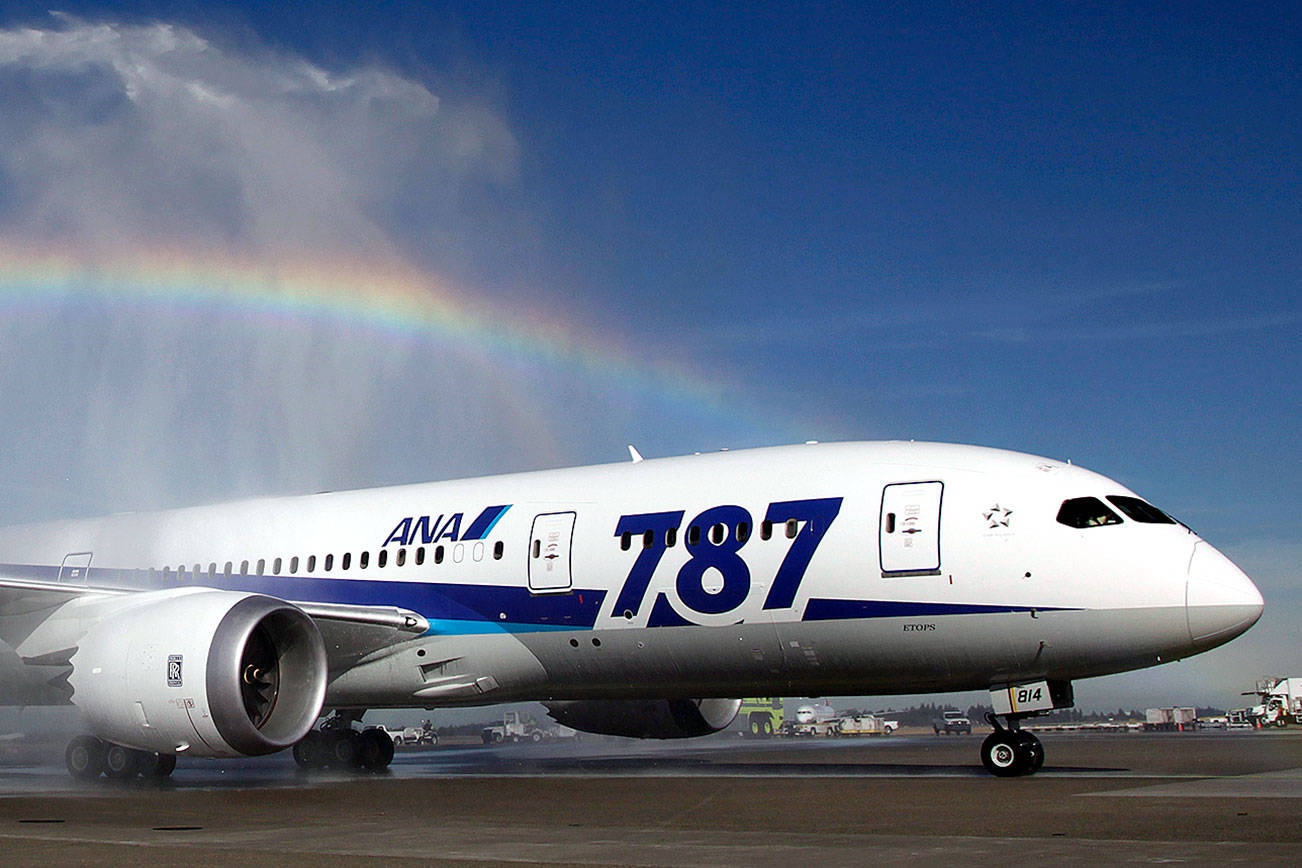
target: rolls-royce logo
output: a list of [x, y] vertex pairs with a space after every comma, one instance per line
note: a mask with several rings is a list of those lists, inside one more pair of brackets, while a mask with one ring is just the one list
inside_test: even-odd
[[182, 665], [183, 655], [169, 655], [167, 663], [167, 681], [169, 687], [179, 687], [183, 686], [182, 673]]

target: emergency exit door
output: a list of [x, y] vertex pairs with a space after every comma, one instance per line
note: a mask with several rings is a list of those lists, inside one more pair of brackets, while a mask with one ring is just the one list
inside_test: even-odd
[[528, 581], [530, 590], [535, 593], [557, 593], [569, 591], [572, 587], [571, 560], [572, 537], [576, 516], [575, 512], [563, 512], [537, 515], [533, 523], [529, 553]]
[[938, 481], [888, 484], [884, 488], [882, 498], [880, 537], [880, 560], [883, 577], [891, 577], [925, 575], [940, 575], [940, 540], [939, 533], [943, 483]]

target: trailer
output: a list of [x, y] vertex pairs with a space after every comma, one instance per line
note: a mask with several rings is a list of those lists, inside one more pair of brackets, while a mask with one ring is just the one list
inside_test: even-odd
[[1146, 709], [1143, 729], [1148, 732], [1159, 731], [1165, 732], [1180, 731], [1192, 731], [1197, 728], [1197, 716], [1196, 709], [1192, 707], [1161, 707]]

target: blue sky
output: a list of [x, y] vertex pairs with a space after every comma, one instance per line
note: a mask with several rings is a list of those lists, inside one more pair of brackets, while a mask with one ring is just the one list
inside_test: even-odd
[[[210, 176], [197, 161], [167, 179], [169, 200], [204, 202], [164, 226], [177, 242], [219, 234], [236, 247], [317, 250], [366, 241], [506, 307], [520, 302], [555, 310], [649, 366], [666, 359], [719, 388], [738, 413], [696, 412], [630, 396], [614, 386], [541, 373], [539, 390], [572, 408], [572, 421], [556, 421], [550, 397], [528, 411], [551, 445], [539, 451], [515, 423], [440, 422], [384, 395], [412, 394], [431, 361], [396, 354], [350, 387], [393, 422], [336, 419], [331, 442], [299, 435], [301, 461], [266, 455], [279, 418], [298, 420], [281, 383], [259, 392], [257, 373], [281, 368], [271, 339], [246, 338], [252, 396], [244, 410], [202, 420], [205, 432], [240, 448], [196, 450], [186, 433], [138, 426], [96, 440], [37, 431], [53, 382], [93, 398], [97, 420], [184, 410], [162, 396], [173, 382], [202, 397], [222, 392], [225, 382], [206, 379], [212, 360], [167, 376], [136, 363], [158, 391], [129, 403], [105, 383], [103, 363], [58, 343], [67, 318], [3, 324], [11, 356], [0, 387], [18, 422], [0, 440], [15, 459], [1, 485], [4, 519], [77, 507], [134, 508], [249, 493], [419, 479], [620, 458], [626, 441], [653, 455], [805, 439], [912, 438], [980, 443], [1069, 459], [1128, 483], [1240, 559], [1267, 592], [1267, 619], [1211, 663], [1189, 663], [1100, 689], [1134, 696], [1161, 682], [1195, 688], [1273, 672], [1302, 671], [1302, 649], [1285, 613], [1299, 604], [1299, 398], [1302, 320], [1299, 8], [1289, 4], [877, 4], [436, 4], [67, 3], [71, 21], [50, 18], [47, 3], [0, 4], [10, 55], [0, 55], [0, 239], [135, 244], [161, 229], [131, 197], [133, 146], [167, 150], [182, 133], [107, 121], [121, 95], [91, 72], [104, 58], [52, 61], [16, 36], [23, 27], [77, 33], [169, 23], [212, 47], [183, 60], [207, 83], [309, 66], [333, 75], [383, 71], [376, 93], [433, 93], [453, 132], [436, 127], [429, 155], [385, 150], [423, 120], [328, 115], [320, 130], [341, 129], [372, 191], [356, 214], [324, 197], [338, 225], [307, 222], [259, 236], [254, 211], [233, 209], [221, 191], [238, 176]], [[83, 182], [82, 206], [106, 196], [105, 213], [146, 215], [96, 223], [34, 159], [98, 123], [121, 137]], [[176, 353], [152, 324], [116, 317], [119, 344]], [[484, 359], [438, 360], [444, 379], [482, 374]], [[510, 415], [487, 397], [459, 405], [470, 416]], [[150, 464], [150, 485], [130, 488], [145, 455], [173, 456]], [[267, 425], [255, 436], [229, 422], [243, 411]], [[229, 463], [254, 468], [223, 489]], [[101, 468], [123, 453], [134, 457], [116, 475]], [[270, 173], [290, 177], [297, 154]], [[36, 379], [17, 358], [42, 362]]]

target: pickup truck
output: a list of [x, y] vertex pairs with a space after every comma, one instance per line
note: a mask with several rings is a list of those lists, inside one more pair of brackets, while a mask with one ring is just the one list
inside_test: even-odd
[[943, 711], [941, 717], [933, 718], [932, 722], [934, 733], [938, 735], [945, 734], [971, 734], [972, 730], [971, 722], [962, 712], [955, 710]]

